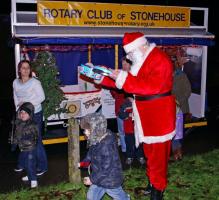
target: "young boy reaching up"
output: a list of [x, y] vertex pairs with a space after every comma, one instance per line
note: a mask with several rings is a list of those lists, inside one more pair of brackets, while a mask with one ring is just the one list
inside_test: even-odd
[[123, 178], [122, 171], [122, 167], [118, 151], [118, 146], [115, 135], [107, 128], [107, 120], [102, 114], [98, 113], [93, 113], [87, 115], [83, 117], [80, 123], [81, 128], [84, 129], [84, 134], [86, 135], [89, 148], [86, 158], [81, 163], [90, 162], [91, 172], [89, 177], [84, 177], [84, 185], [90, 186], [87, 195], [87, 200], [101, 200], [105, 193], [106, 193], [114, 199], [121, 200], [130, 200], [129, 196], [122, 188]]

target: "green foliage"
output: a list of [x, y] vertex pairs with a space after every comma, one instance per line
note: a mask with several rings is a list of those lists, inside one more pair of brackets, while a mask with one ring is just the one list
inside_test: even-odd
[[60, 89], [59, 84], [60, 83], [58, 79], [57, 80], [58, 71], [56, 65], [56, 61], [54, 56], [53, 56], [51, 52], [47, 51], [43, 51], [38, 53], [35, 60], [31, 63], [33, 68], [42, 84], [42, 86], [44, 90], [46, 98], [44, 102], [43, 103], [43, 113], [46, 120], [50, 115], [55, 114], [59, 114], [64, 111], [66, 111], [61, 108], [60, 107], [60, 103], [65, 99], [63, 91]]
[[[215, 150], [205, 154], [193, 156], [184, 156], [183, 160], [178, 162], [170, 163], [168, 176], [169, 182], [168, 186], [164, 194], [164, 199], [169, 200], [219, 200], [219, 150]], [[72, 199], [77, 200], [85, 200], [88, 188], [82, 184], [60, 183], [60, 184], [47, 187], [40, 187], [36, 190], [24, 189], [20, 191], [7, 194], [0, 194], [0, 199], [11, 200], [39, 200], [43, 199], [56, 200], [68, 200]], [[145, 169], [141, 167], [134, 167], [124, 171], [125, 179], [123, 187], [126, 192], [130, 194], [132, 200], [140, 200], [149, 199], [149, 197], [145, 197], [143, 193], [145, 188], [147, 185], [147, 180], [145, 174]], [[106, 194], [102, 200], [110, 200], [111, 198]]]

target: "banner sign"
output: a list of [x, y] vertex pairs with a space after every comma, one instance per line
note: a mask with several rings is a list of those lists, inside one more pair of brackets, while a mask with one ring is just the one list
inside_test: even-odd
[[43, 25], [53, 25], [76, 26], [94, 26], [117, 27], [159, 27], [190, 27], [190, 8], [182, 7], [155, 6], [136, 5], [126, 4], [95, 3], [80, 2], [54, 1], [38, 1], [37, 6], [37, 14], [38, 24]]

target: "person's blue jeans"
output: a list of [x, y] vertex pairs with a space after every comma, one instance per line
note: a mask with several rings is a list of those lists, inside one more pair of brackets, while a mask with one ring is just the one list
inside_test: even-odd
[[18, 162], [17, 167], [19, 169], [25, 169], [25, 156], [24, 152], [19, 152], [18, 158]]
[[101, 200], [105, 193], [106, 193], [115, 200], [130, 200], [130, 198], [128, 194], [123, 190], [121, 186], [117, 188], [112, 189], [108, 189], [106, 188], [100, 187], [94, 184], [92, 184], [89, 188], [88, 192], [87, 193], [87, 200]]
[[37, 145], [36, 151], [37, 149], [37, 171], [47, 171], [48, 169], [48, 165], [46, 152], [42, 142], [42, 131], [43, 119], [43, 115], [42, 111], [39, 112], [34, 114], [34, 119], [35, 123], [37, 123], [39, 129], [39, 133]]
[[31, 151], [23, 152], [22, 151], [22, 155], [24, 156], [24, 161], [25, 169], [27, 173], [28, 178], [30, 181], [35, 180], [37, 180], [36, 173], [36, 148]]
[[118, 117], [117, 118], [117, 124], [120, 140], [121, 148], [122, 152], [126, 152], [126, 148], [125, 137], [124, 129], [123, 120]]
[[172, 142], [172, 149], [173, 151], [182, 147], [182, 143], [181, 139], [173, 139]]
[[[37, 125], [39, 129], [39, 134], [36, 149], [37, 159], [36, 163], [37, 167], [37, 171], [47, 171], [48, 169], [48, 165], [46, 152], [42, 142], [42, 130], [43, 116], [42, 111], [39, 112], [34, 114], [34, 120]], [[20, 152], [18, 158], [18, 163], [17, 167], [20, 168], [24, 169], [25, 167], [25, 157], [23, 152]]]

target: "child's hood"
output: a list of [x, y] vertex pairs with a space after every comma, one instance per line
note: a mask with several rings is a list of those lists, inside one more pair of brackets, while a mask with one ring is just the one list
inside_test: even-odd
[[80, 125], [82, 129], [86, 129], [90, 130], [90, 135], [88, 138], [89, 146], [94, 145], [101, 141], [101, 139], [105, 137], [108, 133], [107, 128], [107, 121], [105, 117], [100, 113], [92, 113], [87, 115], [81, 119]]

